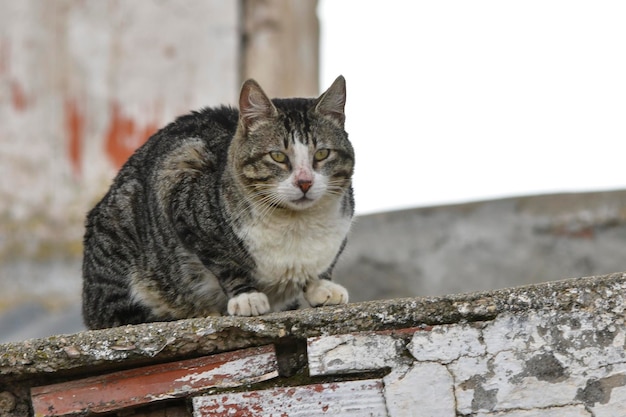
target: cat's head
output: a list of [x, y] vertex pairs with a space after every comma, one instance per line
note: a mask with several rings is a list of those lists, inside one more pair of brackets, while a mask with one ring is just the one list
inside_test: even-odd
[[354, 152], [344, 128], [345, 115], [344, 110], [346, 96], [345, 79], [341, 75], [318, 99], [269, 99], [255, 80], [247, 80], [242, 86], [239, 103], [240, 107], [239, 124], [229, 152], [229, 161], [248, 199], [260, 205], [286, 208], [294, 210], [306, 210], [324, 199], [343, 196], [350, 186], [354, 163]]

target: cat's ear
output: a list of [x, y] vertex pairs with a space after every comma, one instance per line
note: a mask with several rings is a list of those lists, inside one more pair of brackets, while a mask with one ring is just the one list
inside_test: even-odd
[[277, 114], [276, 108], [255, 80], [249, 79], [242, 85], [239, 102], [240, 116], [240, 121], [246, 130], [258, 122], [271, 118]]
[[344, 111], [346, 99], [346, 89], [345, 78], [340, 75], [333, 83], [317, 100], [315, 106], [315, 111], [327, 117], [336, 122], [343, 128], [345, 121], [345, 113]]

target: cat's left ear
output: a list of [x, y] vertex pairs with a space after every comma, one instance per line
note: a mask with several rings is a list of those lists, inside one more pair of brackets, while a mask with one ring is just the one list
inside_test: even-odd
[[345, 121], [345, 113], [344, 111], [346, 99], [346, 87], [345, 78], [340, 75], [333, 83], [317, 100], [315, 106], [315, 111], [329, 118], [338, 124], [343, 128]]
[[240, 114], [240, 121], [245, 129], [247, 130], [257, 123], [272, 118], [277, 114], [277, 110], [271, 101], [255, 80], [249, 79], [242, 85], [239, 102]]

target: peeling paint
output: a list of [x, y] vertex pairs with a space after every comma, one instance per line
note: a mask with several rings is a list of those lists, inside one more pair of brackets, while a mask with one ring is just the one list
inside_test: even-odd
[[20, 112], [24, 112], [26, 109], [28, 104], [28, 100], [25, 92], [21, 84], [17, 80], [13, 79], [11, 82], [11, 92], [12, 104], [14, 109]]
[[192, 394], [211, 388], [237, 387], [246, 384], [269, 380], [278, 376], [278, 368], [273, 346], [265, 346], [171, 363], [160, 364], [56, 384], [32, 388], [32, 400], [35, 417], [51, 417], [59, 415], [82, 415], [86, 413], [100, 413], [122, 409]]
[[152, 121], [145, 123], [140, 123], [123, 112], [119, 103], [113, 102], [110, 106], [111, 117], [106, 135], [105, 143], [105, 147], [107, 154], [116, 167], [121, 167], [137, 148], [143, 144], [148, 138], [158, 130], [159, 125], [156, 121]]
[[[407, 333], [399, 334], [394, 334], [382, 332], [378, 333], [363, 333], [329, 336], [308, 339], [309, 371], [311, 375], [325, 375], [347, 373], [354, 373], [394, 366], [404, 361], [402, 353], [405, 349], [406, 341], [402, 338], [407, 336]], [[411, 333], [417, 331], [421, 330], [411, 329]]]
[[332, 416], [361, 416], [388, 417], [387, 411], [382, 391], [383, 385], [381, 380], [364, 380], [322, 384], [317, 384], [294, 387], [282, 387], [251, 392], [220, 394], [193, 398], [194, 417], [223, 416], [288, 416], [292, 417], [325, 415]]
[[536, 378], [541, 381], [546, 381], [552, 383], [561, 382], [567, 378], [568, 374], [567, 370], [560, 361], [556, 358], [552, 352], [544, 352], [529, 358], [525, 365], [524, 372], [519, 376], [531, 376]]
[[[593, 378], [588, 380], [584, 388], [578, 390], [576, 397], [576, 399], [583, 401], [587, 406], [592, 407], [597, 403], [602, 404], [607, 404], [611, 399], [611, 393], [614, 388], [626, 386], [626, 373], [622, 373], [603, 378]], [[626, 403], [625, 405], [625, 412], [626, 410]]]
[[82, 156], [85, 139], [85, 117], [80, 108], [76, 99], [68, 99], [65, 103], [65, 125], [68, 141], [67, 147], [69, 160], [72, 166], [75, 175], [80, 176], [82, 169]]

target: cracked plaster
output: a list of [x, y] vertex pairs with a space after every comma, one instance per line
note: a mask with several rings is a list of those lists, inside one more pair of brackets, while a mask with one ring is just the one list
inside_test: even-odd
[[[384, 394], [391, 416], [412, 415], [399, 412], [413, 398], [413, 411], [418, 410], [426, 415], [527, 417], [533, 415], [545, 417], [609, 416], [624, 414], [623, 405], [626, 398], [626, 332], [624, 325], [626, 274], [577, 279], [498, 291], [441, 297], [389, 300], [274, 314], [255, 318], [221, 317], [123, 327], [0, 345], [0, 393], [15, 385], [14, 394], [33, 383], [61, 377], [102, 372], [144, 364], [206, 354], [275, 342], [286, 343], [297, 340], [308, 340], [309, 368], [311, 376], [341, 374], [386, 369]], [[17, 394], [18, 409], [25, 399]]]

